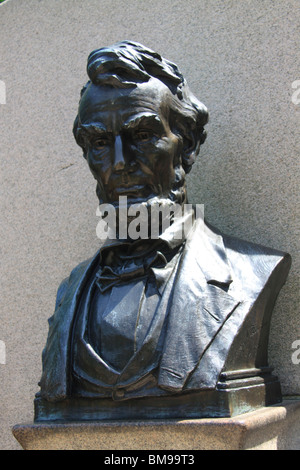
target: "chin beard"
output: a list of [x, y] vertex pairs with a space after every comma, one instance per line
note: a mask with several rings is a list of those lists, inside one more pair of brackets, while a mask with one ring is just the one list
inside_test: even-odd
[[[122, 238], [121, 232], [124, 232], [124, 228], [126, 227], [127, 238], [131, 240], [130, 233], [130, 224], [137, 220], [139, 218], [140, 225], [142, 224], [147, 233], [151, 233], [153, 224], [156, 228], [155, 233], [159, 236], [165, 229], [167, 227], [173, 224], [175, 217], [181, 216], [183, 205], [180, 201], [183, 199], [181, 193], [180, 196], [176, 201], [169, 196], [165, 197], [161, 196], [156, 196], [148, 199], [147, 201], [124, 205], [125, 206], [119, 205], [116, 208], [116, 238]], [[126, 217], [122, 213], [122, 209], [126, 211]], [[133, 215], [130, 214], [131, 209]], [[133, 238], [134, 241], [137, 238]]]
[[[119, 239], [120, 228], [127, 224], [127, 234], [129, 225], [137, 218], [137, 214], [140, 213], [147, 214], [147, 220], [143, 220], [150, 230], [151, 223], [151, 219], [156, 211], [154, 210], [155, 206], [160, 209], [158, 222], [159, 234], [161, 234], [164, 228], [165, 224], [172, 225], [173, 221], [176, 216], [176, 210], [182, 210], [183, 205], [187, 203], [187, 195], [185, 181], [185, 173], [182, 167], [178, 166], [175, 170], [175, 180], [173, 186], [168, 194], [160, 194], [159, 188], [157, 191], [157, 195], [150, 196], [147, 200], [141, 201], [130, 197], [126, 198], [127, 206], [119, 203], [120, 200], [113, 203], [116, 213], [116, 235]], [[96, 193], [100, 204], [105, 203], [102, 196], [103, 191], [98, 182], [96, 189]], [[128, 209], [133, 206], [135, 214], [131, 216], [128, 213]], [[122, 210], [126, 209], [127, 213], [126, 219], [120, 215]]]

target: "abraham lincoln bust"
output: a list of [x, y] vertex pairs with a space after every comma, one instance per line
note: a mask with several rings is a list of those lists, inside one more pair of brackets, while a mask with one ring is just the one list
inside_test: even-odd
[[268, 364], [267, 352], [270, 321], [275, 301], [290, 269], [290, 255], [222, 234], [191, 211], [189, 230], [177, 232], [185, 223], [185, 216], [170, 220], [165, 230], [160, 222], [158, 236], [138, 239], [122, 235], [124, 224], [120, 216], [120, 198], [126, 198], [128, 204], [141, 204], [147, 212], [149, 226], [153, 205], [168, 208], [175, 204], [182, 207], [188, 203], [185, 176], [191, 169], [206, 136], [204, 127], [208, 119], [207, 109], [190, 91], [178, 67], [140, 44], [125, 41], [93, 52], [88, 57], [87, 69], [89, 80], [82, 90], [77, 117], [74, 123], [74, 135], [97, 182], [97, 195], [101, 204], [109, 204], [115, 208], [117, 216], [115, 237], [107, 239], [95, 255], [75, 268], [58, 289], [55, 312], [49, 321], [49, 334], [43, 354], [43, 369], [39, 392], [35, 400], [35, 421], [141, 418], [172, 418], [229, 416], [281, 401], [280, 385]]

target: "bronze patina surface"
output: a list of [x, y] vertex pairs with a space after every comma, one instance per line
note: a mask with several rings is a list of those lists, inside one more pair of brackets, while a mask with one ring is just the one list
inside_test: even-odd
[[[289, 254], [225, 235], [192, 214], [192, 223], [190, 231], [178, 238], [173, 235], [185, 217], [172, 223], [154, 239], [133, 239], [120, 236], [122, 227], [118, 217], [115, 239], [108, 239], [93, 257], [77, 266], [58, 289], [55, 313], [49, 320], [49, 334], [43, 354], [43, 372], [35, 404], [35, 421], [161, 418], [188, 418], [232, 416], [281, 401], [280, 383], [269, 367], [267, 353], [271, 315], [277, 296], [287, 277], [291, 261]], [[126, 196], [128, 204], [144, 204], [150, 216], [153, 205], [159, 203], [164, 208], [176, 203], [181, 207], [188, 203], [185, 179], [199, 153], [206, 136], [204, 127], [208, 120], [208, 110], [190, 91], [178, 67], [140, 44], [125, 41], [90, 53], [87, 67], [89, 80], [82, 90], [77, 117], [74, 123], [74, 135], [97, 182], [97, 194], [100, 204], [111, 204], [120, 215], [119, 198]]]

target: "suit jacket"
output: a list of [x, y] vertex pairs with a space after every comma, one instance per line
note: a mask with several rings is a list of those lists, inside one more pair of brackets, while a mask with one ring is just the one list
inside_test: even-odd
[[[116, 374], [103, 363], [98, 366], [103, 385], [99, 389], [99, 396], [111, 396], [117, 400], [149, 395], [160, 395], [178, 393], [193, 390], [214, 390], [221, 372], [227, 370], [233, 371], [267, 366], [267, 350], [269, 329], [272, 310], [277, 296], [286, 279], [290, 266], [291, 260], [289, 255], [281, 252], [224, 235], [198, 218], [189, 234], [176, 271], [172, 273], [163, 294], [167, 308], [158, 312], [141, 348], [137, 351], [120, 374]], [[84, 304], [83, 293], [92, 281], [92, 276], [99, 261], [99, 250], [94, 257], [82, 263], [73, 270], [69, 278], [62, 282], [58, 290], [55, 313], [49, 320], [49, 334], [43, 354], [43, 371], [40, 383], [42, 397], [51, 401], [61, 400], [72, 395], [72, 348], [73, 326], [78, 314], [79, 303]], [[158, 342], [162, 343], [162, 348], [157, 347]]]

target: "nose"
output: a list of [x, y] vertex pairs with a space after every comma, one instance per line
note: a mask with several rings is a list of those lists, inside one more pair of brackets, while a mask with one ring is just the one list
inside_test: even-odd
[[120, 136], [116, 136], [114, 145], [113, 166], [114, 171], [120, 171], [124, 170], [126, 164], [125, 159], [124, 153], [122, 140]]

